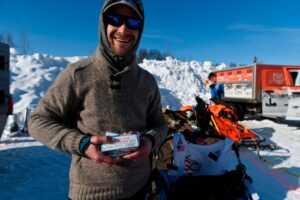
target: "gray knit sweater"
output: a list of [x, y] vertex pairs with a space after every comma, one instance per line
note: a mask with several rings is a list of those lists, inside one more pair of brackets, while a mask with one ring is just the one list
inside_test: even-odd
[[114, 69], [104, 58], [98, 49], [97, 52], [92, 56], [69, 66], [59, 74], [54, 84], [50, 87], [45, 95], [41, 100], [35, 112], [33, 113], [29, 122], [29, 132], [36, 139], [42, 143], [54, 149], [72, 154], [72, 160], [70, 170], [70, 184], [69, 197], [73, 199], [87, 200], [100, 199], [114, 199], [125, 198], [131, 196], [145, 185], [149, 177], [150, 171], [150, 166], [149, 159], [124, 160], [110, 168], [105, 168], [89, 159], [79, 151], [79, 145], [81, 140], [86, 134], [102, 136], [108, 131], [121, 133], [131, 131], [143, 131], [154, 136], [156, 148], [160, 145], [166, 136], [167, 126], [162, 114], [159, 89], [155, 80], [151, 74], [139, 67], [135, 61], [126, 66], [123, 71], [116, 73]]

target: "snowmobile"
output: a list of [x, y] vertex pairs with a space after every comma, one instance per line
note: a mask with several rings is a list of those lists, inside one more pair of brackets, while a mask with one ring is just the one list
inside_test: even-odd
[[166, 109], [163, 110], [166, 119], [169, 125], [169, 133], [175, 131], [180, 132], [186, 130], [194, 130], [194, 132], [198, 132], [198, 136], [201, 135], [207, 135], [217, 137], [227, 137], [231, 139], [241, 145], [246, 146], [256, 146], [260, 144], [266, 140], [261, 136], [238, 122], [238, 118], [235, 112], [228, 106], [223, 102], [214, 103], [210, 105], [198, 96], [195, 98], [197, 103], [196, 106], [192, 106], [188, 105], [183, 106], [177, 111], [173, 111]]
[[[260, 199], [252, 185], [252, 179], [247, 173], [246, 167], [241, 161], [239, 154], [239, 147], [243, 139], [252, 140], [255, 136], [257, 141], [262, 139], [254, 134], [249, 130], [237, 123], [237, 118], [234, 112], [229, 108], [223, 105], [219, 106], [209, 105], [200, 98], [196, 97], [196, 107], [186, 106], [177, 111], [165, 109], [163, 111], [166, 119], [169, 125], [169, 131], [166, 139], [156, 153], [153, 159], [152, 183], [152, 188], [148, 199], [170, 200], [185, 199], [193, 199], [236, 200], [240, 199], [249, 200], [256, 200]], [[229, 156], [234, 156], [238, 159], [235, 169], [228, 169], [227, 161]]]

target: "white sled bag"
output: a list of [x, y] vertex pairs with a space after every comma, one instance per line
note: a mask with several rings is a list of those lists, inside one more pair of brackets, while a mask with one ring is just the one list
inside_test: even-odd
[[225, 173], [229, 170], [229, 162], [234, 155], [231, 147], [234, 142], [227, 138], [223, 139], [225, 140], [219, 139], [215, 144], [202, 145], [190, 143], [187, 142], [184, 137], [182, 133], [174, 133], [173, 136], [173, 143], [174, 157], [173, 164], [178, 167], [177, 176], [192, 175], [192, 176], [213, 175], [221, 175]]

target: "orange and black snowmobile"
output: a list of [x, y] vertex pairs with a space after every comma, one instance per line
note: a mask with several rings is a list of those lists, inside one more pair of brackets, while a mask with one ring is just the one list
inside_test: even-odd
[[[177, 113], [168, 118], [169, 124], [173, 121], [179, 120], [181, 124], [185, 124], [185, 128], [187, 123], [191, 125], [195, 124], [198, 129], [199, 130], [195, 130], [196, 135], [200, 136], [221, 137], [226, 137], [242, 145], [249, 146], [258, 145], [266, 140], [258, 134], [251, 130], [246, 127], [238, 122], [238, 118], [236, 114], [232, 109], [227, 106], [223, 104], [218, 104], [208, 105], [205, 101], [198, 97], [196, 97], [197, 106], [183, 106], [177, 111], [168, 111], [165, 115], [169, 112]], [[175, 116], [180, 116], [180, 119]], [[179, 130], [180, 133], [183, 130]], [[184, 112], [186, 113], [184, 116]]]

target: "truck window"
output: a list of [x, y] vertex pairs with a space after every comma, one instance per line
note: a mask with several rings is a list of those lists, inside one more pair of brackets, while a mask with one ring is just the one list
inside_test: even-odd
[[288, 71], [290, 72], [294, 87], [295, 86], [300, 86], [300, 70], [292, 70]]
[[4, 56], [1, 56], [0, 54], [0, 70], [4, 70], [5, 68], [5, 60]]

